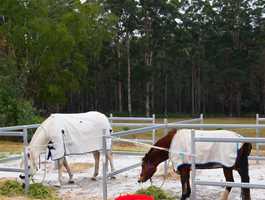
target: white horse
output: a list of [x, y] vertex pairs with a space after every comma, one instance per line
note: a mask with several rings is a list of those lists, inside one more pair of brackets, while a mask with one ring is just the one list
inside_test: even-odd
[[[111, 130], [111, 126], [107, 117], [101, 113], [93, 111], [87, 113], [75, 114], [54, 114], [45, 120], [35, 132], [29, 145], [29, 162], [32, 175], [38, 170], [37, 161], [41, 153], [47, 150], [48, 145], [52, 144], [52, 148], [50, 148], [49, 153], [53, 155], [53, 160], [57, 161], [58, 167], [58, 180], [61, 186], [63, 184], [62, 177], [62, 165], [66, 168], [69, 178], [68, 183], [74, 183], [73, 176], [65, 156], [68, 155], [80, 154], [92, 152], [95, 160], [94, 173], [91, 179], [95, 181], [98, 174], [99, 168], [100, 153], [99, 150], [102, 149], [102, 142], [103, 130], [106, 130], [106, 135], [110, 135]], [[107, 156], [111, 167], [111, 171], [114, 171], [113, 161], [111, 151], [111, 139], [107, 138]]]

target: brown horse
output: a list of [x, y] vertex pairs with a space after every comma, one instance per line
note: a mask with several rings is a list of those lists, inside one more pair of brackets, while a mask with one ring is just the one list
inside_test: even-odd
[[[252, 145], [249, 143], [244, 143], [238, 151], [237, 157], [233, 166], [228, 168], [219, 164], [219, 165], [214, 164], [198, 165], [196, 163], [196, 169], [204, 169], [223, 168], [223, 171], [226, 181], [234, 182], [233, 175], [233, 170], [238, 171], [242, 182], [249, 182], [249, 170], [248, 157], [251, 153]], [[158, 166], [161, 162], [166, 161], [169, 157], [168, 151], [152, 148], [151, 148], [147, 154], [146, 153], [142, 161], [142, 168], [140, 176], [138, 182], [145, 182], [151, 178], [156, 171]], [[182, 193], [181, 200], [184, 200], [190, 197], [191, 192], [190, 183], [189, 181], [190, 177], [191, 166], [187, 164], [179, 166], [178, 171], [180, 175], [181, 182], [182, 186]], [[156, 142], [155, 145], [156, 146], [164, 148], [169, 149], [172, 140], [177, 131], [176, 129], [172, 129], [168, 134]], [[241, 191], [242, 200], [250, 200], [250, 188], [242, 188]], [[227, 200], [230, 190], [231, 192], [231, 187], [226, 187], [224, 192], [222, 196], [222, 200]]]

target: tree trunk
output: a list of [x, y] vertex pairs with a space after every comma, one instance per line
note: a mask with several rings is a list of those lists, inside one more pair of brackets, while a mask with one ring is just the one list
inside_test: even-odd
[[130, 40], [128, 32], [127, 33], [127, 38], [126, 36], [127, 40], [127, 63], [128, 77], [127, 81], [128, 87], [127, 85], [128, 89], [128, 110], [130, 117], [132, 114], [132, 110], [131, 95], [131, 69], [130, 54]]
[[165, 80], [164, 85], [165, 85], [164, 90], [165, 88], [164, 95], [164, 112], [165, 118], [167, 116], [168, 112], [168, 76], [166, 72], [165, 76]]
[[151, 102], [151, 109], [152, 113], [155, 113], [155, 78], [153, 74], [152, 78], [151, 91], [151, 97], [152, 95]]
[[194, 115], [195, 111], [195, 66], [193, 62], [192, 63], [192, 73], [191, 88], [191, 94], [192, 110], [192, 115]]
[[[145, 57], [144, 61], [145, 63], [145, 67], [147, 67], [150, 73], [154, 74], [153, 73], [151, 70], [152, 62], [152, 55], [153, 53], [151, 47], [151, 33], [152, 23], [151, 18], [148, 14], [148, 12], [147, 10], [145, 14], [144, 25], [144, 30], [146, 39], [145, 50]], [[150, 116], [150, 108], [151, 90], [151, 85], [152, 79], [151, 81], [149, 77], [147, 77], [146, 88], [146, 101], [145, 105], [146, 109], [146, 116]]]
[[121, 59], [121, 54], [119, 46], [117, 50], [118, 60], [118, 107], [120, 114], [123, 110], [122, 103], [122, 88], [121, 73], [121, 63], [120, 65]]
[[239, 90], [236, 97], [236, 102], [237, 106], [236, 104], [237, 112], [237, 116], [240, 117], [241, 113], [241, 93]]
[[147, 81], [146, 86], [146, 102], [145, 106], [146, 108], [146, 116], [150, 116], [150, 90], [151, 92], [150, 85], [151, 85], [150, 81]]

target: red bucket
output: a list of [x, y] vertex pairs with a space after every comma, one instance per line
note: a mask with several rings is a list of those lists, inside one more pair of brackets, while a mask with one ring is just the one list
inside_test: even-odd
[[123, 195], [119, 197], [115, 198], [115, 200], [153, 200], [155, 199], [151, 196], [149, 196], [142, 194], [135, 194], [131, 195]]

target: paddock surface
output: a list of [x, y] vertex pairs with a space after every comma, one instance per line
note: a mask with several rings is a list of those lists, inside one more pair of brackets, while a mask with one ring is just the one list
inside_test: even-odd
[[[89, 178], [93, 175], [93, 158], [92, 154], [87, 154], [89, 155], [67, 157], [74, 172], [74, 176], [75, 184], [67, 184], [68, 177], [66, 173], [64, 173], [64, 178], [65, 184], [60, 188], [58, 188], [59, 196], [64, 200], [98, 200], [102, 199], [102, 187], [101, 177], [99, 177], [97, 181], [93, 181]], [[141, 170], [139, 167], [123, 173], [116, 176], [116, 179], [112, 179], [108, 181], [108, 198], [113, 199], [120, 194], [132, 193], [143, 187], [148, 187], [151, 183], [138, 184], [137, 179]], [[197, 186], [197, 199], [208, 200], [218, 199], [225, 188], [205, 186]], [[264, 161], [257, 164], [250, 160], [250, 175], [251, 183], [264, 183], [265, 177], [265, 165]], [[170, 170], [170, 175], [166, 180], [162, 188], [178, 198], [181, 194], [181, 186], [179, 181], [179, 177]], [[200, 180], [215, 181], [225, 181], [223, 176], [222, 169], [216, 169], [212, 170], [197, 170], [197, 176]], [[114, 155], [115, 168], [119, 169], [124, 167], [141, 161], [141, 156], [136, 156]], [[53, 162], [49, 161], [47, 163], [47, 174], [44, 183], [53, 186], [58, 186], [57, 177], [57, 171], [54, 167]], [[162, 164], [153, 180], [153, 184], [157, 186], [161, 185], [163, 181], [163, 166]], [[251, 190], [252, 200], [265, 200], [265, 190]], [[233, 188], [230, 195], [230, 200], [240, 200], [240, 188]], [[18, 177], [18, 173], [8, 172], [0, 172], [0, 179], [4, 178], [9, 179]], [[0, 163], [0, 167], [19, 167], [19, 161], [11, 161], [7, 163]], [[42, 163], [42, 170], [36, 174], [36, 182], [40, 182], [44, 175], [44, 163]], [[236, 181], [240, 181], [239, 175], [234, 171], [234, 176]]]

